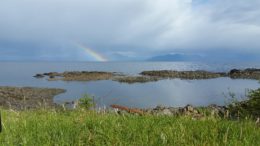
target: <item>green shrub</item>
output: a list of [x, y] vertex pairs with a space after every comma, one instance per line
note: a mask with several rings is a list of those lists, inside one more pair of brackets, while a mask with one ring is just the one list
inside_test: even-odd
[[249, 91], [248, 98], [248, 100], [240, 102], [235, 102], [229, 105], [229, 109], [232, 115], [233, 115], [237, 117], [246, 117], [259, 118], [260, 116], [260, 88], [256, 90], [253, 90]]
[[81, 98], [79, 100], [79, 107], [81, 108], [88, 109], [94, 106], [93, 100], [90, 96], [86, 94], [87, 95], [85, 95]]

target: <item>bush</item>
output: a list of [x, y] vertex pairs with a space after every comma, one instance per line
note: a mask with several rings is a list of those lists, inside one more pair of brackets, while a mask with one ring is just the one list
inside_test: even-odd
[[260, 88], [256, 90], [253, 90], [249, 91], [248, 98], [248, 100], [240, 102], [236, 102], [230, 105], [229, 106], [229, 107], [231, 114], [237, 117], [246, 117], [259, 118], [260, 116]]
[[84, 95], [83, 97], [79, 99], [79, 107], [81, 108], [88, 109], [94, 106], [93, 99], [88, 95]]

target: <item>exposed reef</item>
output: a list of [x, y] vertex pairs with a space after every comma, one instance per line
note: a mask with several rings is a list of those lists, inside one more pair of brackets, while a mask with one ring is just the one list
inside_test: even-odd
[[238, 79], [240, 78], [245, 79], [255, 79], [259, 80], [260, 78], [260, 69], [249, 68], [244, 70], [232, 69], [228, 74], [231, 78]]
[[249, 68], [244, 70], [233, 69], [228, 72], [229, 73], [221, 72], [217, 72], [199, 71], [179, 71], [169, 70], [151, 71], [144, 71], [140, 73], [141, 75], [153, 77], [170, 78], [190, 79], [207, 79], [223, 77], [229, 77], [235, 79], [254, 79], [259, 80], [260, 78], [260, 69]]
[[50, 88], [44, 88], [24, 87], [9, 87], [3, 86], [5, 87], [0, 87], [0, 106], [7, 108], [15, 109], [19, 110], [26, 109], [32, 109], [42, 107], [52, 107], [57, 106], [53, 101], [54, 96], [65, 92], [66, 91], [62, 89]]
[[141, 75], [154, 77], [171, 78], [189, 79], [205, 79], [216, 78], [224, 76], [226, 76], [226, 73], [218, 73], [203, 71], [182, 71], [166, 70], [163, 70], [159, 71], [144, 71], [140, 73]]
[[84, 81], [101, 80], [106, 80], [110, 79], [116, 75], [116, 73], [107, 72], [89, 71], [72, 71], [70, 72], [65, 72], [61, 73], [53, 72], [41, 74], [38, 74], [34, 77], [48, 76], [50, 81], [56, 80], [71, 81]]
[[156, 77], [142, 76], [123, 76], [121, 77], [117, 77], [113, 79], [113, 80], [117, 81], [121, 83], [126, 83], [130, 84], [137, 83], [141, 83], [152, 82], [157, 81], [161, 78]]
[[94, 71], [90, 72], [86, 71], [73, 71], [71, 72], [62, 72], [64, 73], [53, 72], [41, 74], [37, 74], [33, 77], [38, 78], [42, 78], [46, 76], [47, 76], [49, 81], [61, 80], [66, 81], [87, 81], [106, 80], [110, 80], [117, 81], [123, 83], [130, 83], [128, 84], [137, 83], [143, 83], [148, 82], [157, 81], [160, 79], [156, 77], [142, 76], [127, 76], [120, 73], [112, 72], [100, 72]]
[[108, 80], [112, 80], [117, 81], [122, 83], [126, 83], [130, 84], [135, 83], [141, 83], [152, 82], [164, 79], [170, 79], [177, 78], [181, 79], [194, 80], [209, 79], [223, 77], [229, 77], [233, 79], [254, 79], [259, 80], [260, 78], [260, 69], [249, 68], [244, 70], [233, 69], [228, 72], [212, 72], [200, 70], [196, 71], [186, 71], [164, 70], [144, 71], [140, 73], [140, 76], [128, 76], [120, 73], [112, 72], [89, 71], [75, 71], [59, 73], [57, 72], [52, 72], [41, 74], [37, 74], [33, 77], [38, 78], [43, 78], [47, 76], [50, 81], [60, 80], [67, 81], [85, 81]]

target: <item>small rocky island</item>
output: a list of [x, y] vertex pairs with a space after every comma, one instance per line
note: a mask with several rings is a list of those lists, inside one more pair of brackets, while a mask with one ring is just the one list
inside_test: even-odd
[[140, 73], [141, 75], [153, 77], [170, 78], [190, 79], [207, 79], [223, 77], [229, 77], [233, 79], [254, 79], [259, 80], [260, 78], [260, 69], [248, 68], [249, 69], [241, 70], [237, 69], [233, 69], [228, 72], [217, 72], [199, 71], [178, 71], [170, 70], [152, 71], [144, 71]]
[[141, 75], [153, 77], [170, 78], [190, 79], [209, 79], [213, 78], [226, 77], [227, 75], [227, 73], [217, 73], [205, 71], [182, 71], [166, 70], [163, 70], [159, 71], [144, 71], [140, 73]]
[[41, 74], [37, 74], [33, 77], [40, 78], [47, 76], [50, 78], [47, 80], [52, 81], [58, 80], [69, 81], [83, 81], [100, 80], [106, 80], [111, 78], [117, 74], [114, 73], [106, 72], [90, 71], [92, 72], [84, 71], [72, 71], [70, 72], [66, 72], [60, 73], [56, 72], [52, 72]]

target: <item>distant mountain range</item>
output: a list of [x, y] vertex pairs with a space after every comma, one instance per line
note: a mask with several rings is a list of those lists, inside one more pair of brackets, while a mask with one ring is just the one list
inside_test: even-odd
[[165, 55], [155, 56], [148, 59], [146, 60], [149, 61], [198, 61], [203, 59], [203, 57], [199, 55], [182, 54], [181, 54], [167, 54]]
[[231, 62], [238, 61], [249, 61], [253, 62], [260, 61], [260, 59], [259, 54], [242, 54], [230, 52], [225, 52], [227, 53], [214, 53], [201, 55], [195, 54], [190, 54], [174, 53], [162, 55], [154, 56], [150, 58], [149, 58], [145, 61], [219, 61], [217, 62], [224, 61], [224, 62], [227, 61]]

